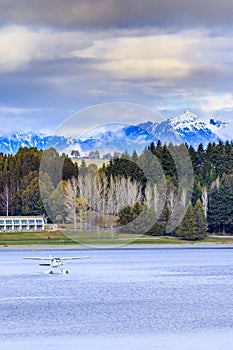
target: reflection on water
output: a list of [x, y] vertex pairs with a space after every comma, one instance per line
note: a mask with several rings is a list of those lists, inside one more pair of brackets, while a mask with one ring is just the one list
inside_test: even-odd
[[[0, 257], [0, 348], [9, 349], [73, 349], [77, 348], [88, 350], [93, 348], [103, 350], [108, 349], [135, 350], [139, 349], [184, 350], [232, 349], [233, 332], [231, 330], [233, 323], [233, 300], [231, 296], [233, 285], [233, 249], [160, 249], [118, 250], [89, 250], [90, 259], [69, 263], [70, 275], [50, 275], [43, 273], [47, 268], [39, 267], [35, 261], [22, 260], [23, 256], [37, 255], [48, 256], [49, 251], [30, 252], [14, 251], [2, 251]], [[53, 251], [56, 256], [68, 255], [73, 256], [78, 253], [74, 251]]]

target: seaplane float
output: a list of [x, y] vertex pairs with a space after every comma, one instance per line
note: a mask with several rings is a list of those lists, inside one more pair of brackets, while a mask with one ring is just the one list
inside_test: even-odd
[[82, 259], [89, 258], [89, 256], [69, 257], [52, 257], [51, 255], [48, 257], [23, 257], [23, 259], [27, 259], [43, 261], [40, 264], [39, 262], [39, 266], [47, 266], [53, 268], [46, 273], [51, 274], [55, 273], [54, 272], [54, 268], [57, 272], [64, 274], [68, 274], [70, 272], [62, 267], [68, 261], [79, 259]]

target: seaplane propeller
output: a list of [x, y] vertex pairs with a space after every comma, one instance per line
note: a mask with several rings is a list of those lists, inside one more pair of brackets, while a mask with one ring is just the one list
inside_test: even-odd
[[63, 258], [58, 257], [54, 257], [50, 256], [51, 257], [25, 257], [22, 259], [29, 259], [34, 260], [45, 261], [47, 262], [43, 262], [39, 263], [39, 266], [46, 266], [53, 267], [51, 268], [53, 269], [48, 271], [49, 274], [53, 274], [53, 270], [54, 268], [58, 270], [58, 272], [59, 272], [63, 274], [67, 274], [69, 273], [68, 270], [67, 270], [61, 267], [66, 263], [66, 262], [72, 260], [89, 258], [89, 256], [70, 257], [61, 257]]

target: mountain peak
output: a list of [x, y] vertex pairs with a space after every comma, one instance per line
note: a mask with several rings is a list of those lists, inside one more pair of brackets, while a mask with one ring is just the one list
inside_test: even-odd
[[176, 117], [169, 118], [171, 122], [172, 125], [174, 126], [180, 123], [186, 123], [195, 122], [200, 120], [198, 116], [197, 116], [191, 112], [187, 110], [181, 115]]

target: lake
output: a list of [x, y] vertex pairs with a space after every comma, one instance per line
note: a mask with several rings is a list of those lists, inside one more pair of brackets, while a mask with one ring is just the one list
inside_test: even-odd
[[[89, 250], [77, 251], [73, 250], [7, 251], [0, 251], [0, 349], [22, 350], [57, 349], [107, 350], [111, 349], [132, 350], [144, 349], [151, 350], [233, 350], [233, 249], [173, 249], [139, 249]], [[71, 262], [65, 267], [71, 272], [67, 275], [55, 274], [51, 275], [44, 273], [48, 268], [39, 266], [37, 261], [22, 260], [27, 256], [47, 256], [51, 254], [58, 257], [66, 256], [89, 255], [91, 259], [85, 259]]]

